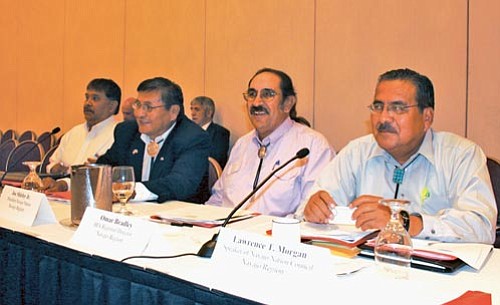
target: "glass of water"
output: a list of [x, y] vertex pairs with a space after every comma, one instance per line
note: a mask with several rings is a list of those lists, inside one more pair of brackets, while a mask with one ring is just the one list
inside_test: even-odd
[[380, 269], [393, 278], [398, 279], [408, 279], [411, 262], [411, 257], [413, 249], [412, 241], [410, 235], [403, 226], [400, 221], [399, 218], [400, 211], [410, 204], [409, 200], [391, 199], [383, 199], [379, 202], [389, 207], [391, 211], [391, 217], [385, 228], [380, 232], [376, 240], [374, 249], [376, 262]]

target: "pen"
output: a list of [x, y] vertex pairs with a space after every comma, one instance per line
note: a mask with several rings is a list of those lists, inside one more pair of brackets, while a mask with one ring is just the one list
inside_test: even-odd
[[159, 216], [155, 215], [151, 215], [150, 218], [152, 221], [170, 225], [172, 226], [183, 227], [193, 227], [193, 224], [188, 223], [176, 222], [172, 222], [168, 220], [164, 219]]

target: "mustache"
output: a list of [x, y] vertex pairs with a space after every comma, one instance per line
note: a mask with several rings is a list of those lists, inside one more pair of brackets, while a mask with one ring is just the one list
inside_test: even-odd
[[262, 106], [251, 106], [250, 110], [250, 114], [252, 114], [252, 115], [256, 113], [257, 112], [264, 112], [265, 114], [269, 114], [269, 111], [265, 108]]
[[94, 111], [91, 106], [84, 106], [84, 112], [90, 112], [94, 113]]
[[376, 130], [379, 132], [383, 132], [396, 133], [396, 131], [393, 126], [389, 123], [385, 122], [386, 123], [381, 123], [376, 126]]

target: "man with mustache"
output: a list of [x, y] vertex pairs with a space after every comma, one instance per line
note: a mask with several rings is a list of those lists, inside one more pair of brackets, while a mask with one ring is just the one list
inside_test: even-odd
[[335, 154], [324, 136], [310, 128], [293, 120], [297, 117], [296, 108], [297, 97], [290, 77], [284, 72], [268, 68], [260, 69], [250, 80], [247, 89], [243, 94], [245, 100], [250, 121], [255, 129], [240, 138], [235, 144], [230, 154], [228, 162], [221, 176], [212, 189], [212, 195], [206, 204], [229, 207], [233, 207], [237, 205], [264, 179], [276, 168], [290, 159], [302, 148], [308, 148], [310, 152], [308, 157], [290, 164], [278, 173], [242, 207], [263, 214], [282, 216], [294, 213], [300, 202], [304, 199], [313, 183], [319, 172], [330, 160]]
[[348, 206], [353, 210], [352, 218], [360, 229], [382, 229], [391, 217], [389, 208], [379, 203], [380, 198], [394, 198], [410, 200], [410, 204], [400, 217], [412, 237], [450, 242], [474, 242], [490, 244], [494, 242], [497, 210], [486, 163], [486, 157], [479, 146], [468, 140], [448, 132], [438, 132], [431, 129], [434, 116], [434, 91], [432, 83], [427, 77], [409, 69], [399, 69], [386, 72], [379, 77], [373, 102], [369, 107], [371, 114], [372, 134], [357, 139], [349, 143], [322, 172], [311, 191], [312, 196], [302, 204], [297, 213], [308, 221], [327, 224], [333, 215], [332, 210], [335, 206]]
[[200, 127], [185, 116], [182, 91], [179, 85], [163, 77], [156, 77], [142, 81], [137, 88], [138, 94], [136, 101], [132, 105], [134, 111], [135, 121], [123, 121], [116, 126], [114, 135], [115, 141], [109, 150], [102, 156], [98, 158], [97, 163], [115, 166], [122, 165], [134, 166], [136, 182], [134, 199], [138, 201], [154, 201], [162, 203], [168, 200], [179, 200], [202, 203], [208, 198], [208, 186], [202, 184], [202, 180], [207, 173], [210, 142], [208, 135]]
[[[118, 113], [120, 107], [121, 93], [121, 89], [113, 80], [109, 79], [98, 78], [91, 81], [87, 85], [83, 107], [83, 111], [86, 122], [74, 127], [64, 134], [58, 147], [50, 158], [50, 162], [47, 166], [47, 172], [54, 174], [69, 174], [71, 165], [83, 164], [89, 160], [94, 160], [100, 155], [104, 154], [111, 146], [113, 142], [113, 133], [116, 123], [114, 116]], [[64, 191], [68, 189], [68, 179], [60, 179], [57, 182], [50, 178], [44, 178], [44, 186], [50, 191]]]

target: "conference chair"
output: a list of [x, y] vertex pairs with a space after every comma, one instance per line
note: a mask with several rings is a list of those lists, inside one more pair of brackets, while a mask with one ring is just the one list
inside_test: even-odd
[[6, 167], [7, 171], [16, 172], [26, 172], [30, 170], [26, 165], [22, 165], [24, 161], [40, 161], [41, 163], [44, 154], [43, 145], [39, 144], [34, 141], [25, 141], [18, 144], [11, 152], [7, 160]]
[[211, 193], [212, 188], [216, 181], [218, 180], [222, 173], [222, 169], [220, 165], [214, 158], [210, 157], [208, 159], [209, 163], [208, 174], [208, 185], [210, 193]]
[[[497, 207], [497, 210], [500, 210], [500, 163], [492, 158], [487, 158], [487, 164], [494, 193]], [[500, 248], [500, 213], [497, 219], [497, 225], [496, 236], [495, 245], [494, 243], [495, 248]]]
[[50, 162], [50, 158], [53, 154], [56, 149], [57, 149], [58, 145], [57, 144], [53, 146], [45, 153], [45, 154], [42, 160], [42, 162], [39, 168], [38, 172], [41, 174], [47, 173], [47, 169], [46, 171], [47, 166]]
[[57, 139], [56, 139], [55, 135], [54, 135], [47, 131], [47, 132], [42, 133], [38, 138], [38, 140], [42, 139], [41, 143], [46, 153], [47, 154], [50, 149], [54, 146], [56, 145], [56, 143]]
[[19, 136], [18, 141], [20, 143], [26, 141], [36, 141], [36, 134], [34, 131], [28, 130], [24, 132]]
[[9, 156], [12, 151], [18, 144], [17, 140], [13, 139], [8, 139], [0, 145], [0, 171], [5, 171], [7, 162]]
[[5, 131], [2, 136], [0, 143], [4, 143], [6, 141], [10, 139], [18, 141], [17, 140], [17, 134], [15, 130], [11, 129]]

